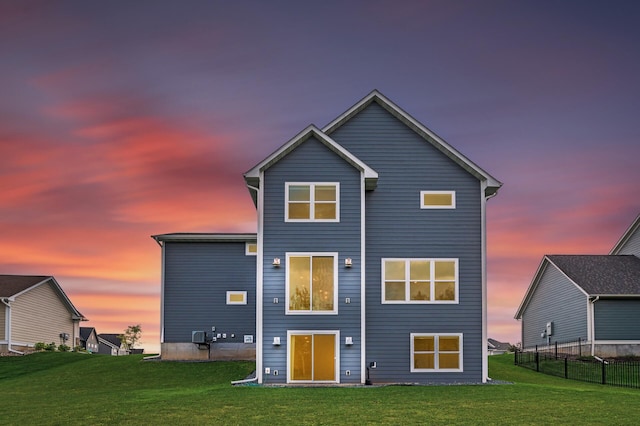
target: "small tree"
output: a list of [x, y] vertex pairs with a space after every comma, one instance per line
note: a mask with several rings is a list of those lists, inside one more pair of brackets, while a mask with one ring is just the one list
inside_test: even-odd
[[124, 343], [127, 349], [133, 349], [138, 342], [140, 341], [142, 332], [140, 323], [136, 325], [132, 325], [128, 326], [124, 333], [124, 334], [118, 336], [121, 342]]

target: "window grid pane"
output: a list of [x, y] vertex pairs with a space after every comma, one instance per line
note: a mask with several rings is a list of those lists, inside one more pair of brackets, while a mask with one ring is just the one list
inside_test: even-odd
[[429, 370], [450, 369], [457, 370], [461, 368], [461, 361], [460, 357], [461, 353], [460, 340], [460, 336], [452, 335], [413, 335], [413, 368], [417, 370], [425, 369]]
[[295, 184], [288, 185], [287, 210], [287, 220], [314, 221], [335, 221], [338, 217], [338, 184]]
[[392, 302], [455, 302], [457, 298], [457, 275], [456, 260], [418, 259], [389, 259], [383, 261], [384, 275], [383, 301]]

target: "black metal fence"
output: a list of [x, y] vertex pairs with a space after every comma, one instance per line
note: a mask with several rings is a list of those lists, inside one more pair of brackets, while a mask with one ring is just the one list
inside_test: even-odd
[[532, 351], [515, 351], [515, 364], [522, 367], [527, 368], [546, 374], [575, 380], [623, 387], [640, 388], [640, 361], [636, 361], [612, 359], [605, 359], [590, 356], [585, 341], [578, 341], [573, 344], [567, 343], [560, 343], [542, 348], [536, 348]]

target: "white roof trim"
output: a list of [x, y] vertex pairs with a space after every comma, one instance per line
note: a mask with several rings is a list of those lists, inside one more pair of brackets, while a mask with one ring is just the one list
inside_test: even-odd
[[50, 281], [53, 284], [54, 288], [63, 299], [67, 306], [70, 310], [72, 315], [72, 319], [77, 320], [87, 320], [77, 309], [70, 300], [62, 288], [52, 275], [20, 292], [13, 295], [10, 299], [16, 300], [15, 298], [27, 292], [32, 290], [41, 285]]
[[625, 232], [620, 239], [614, 246], [609, 254], [611, 255], [615, 255], [619, 254], [620, 249], [623, 247], [632, 236], [640, 227], [640, 213], [633, 222]]
[[322, 143], [364, 174], [365, 179], [374, 180], [378, 178], [377, 172], [371, 168], [324, 133], [314, 125], [310, 125], [294, 137], [257, 165], [244, 174], [245, 180], [252, 180], [259, 179], [261, 172], [267, 169], [284, 157], [302, 143], [311, 137], [315, 137]]
[[545, 254], [530, 284], [514, 317], [517, 320], [521, 319], [524, 311], [528, 305], [533, 294], [536, 290], [543, 273], [546, 269], [547, 265], [551, 265], [555, 268], [573, 284], [578, 289], [588, 298], [589, 294], [569, 277], [565, 274], [563, 270], [556, 265]]
[[451, 159], [473, 175], [482, 180], [487, 180], [487, 189], [485, 194], [488, 196], [494, 194], [503, 184], [454, 148], [433, 132], [419, 122], [377, 90], [373, 90], [372, 92], [322, 129], [325, 133], [329, 135], [372, 102], [375, 101], [397, 118], [415, 131]]

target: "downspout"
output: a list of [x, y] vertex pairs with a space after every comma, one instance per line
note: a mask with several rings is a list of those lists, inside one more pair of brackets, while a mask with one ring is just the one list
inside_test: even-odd
[[8, 351], [22, 355], [25, 353], [12, 349], [11, 336], [11, 304], [12, 300], [9, 298], [2, 298], [0, 301], [7, 306], [7, 309], [5, 317], [5, 331], [6, 337], [8, 344]]
[[589, 325], [591, 333], [591, 356], [595, 356], [595, 302], [599, 301], [597, 300], [601, 297], [597, 296], [596, 297], [590, 300], [590, 323]]
[[[262, 339], [263, 335], [262, 331], [263, 309], [262, 305], [263, 301], [263, 288], [262, 284], [263, 276], [263, 222], [262, 216], [263, 202], [263, 192], [257, 187], [247, 184], [248, 188], [256, 192], [257, 237], [256, 270], [256, 300], [256, 325], [255, 330], [256, 336], [255, 340], [256, 350], [256, 372], [255, 381], [262, 384], [262, 367], [263, 363], [262, 344]], [[260, 172], [260, 183], [264, 184], [264, 179], [263, 172]]]

